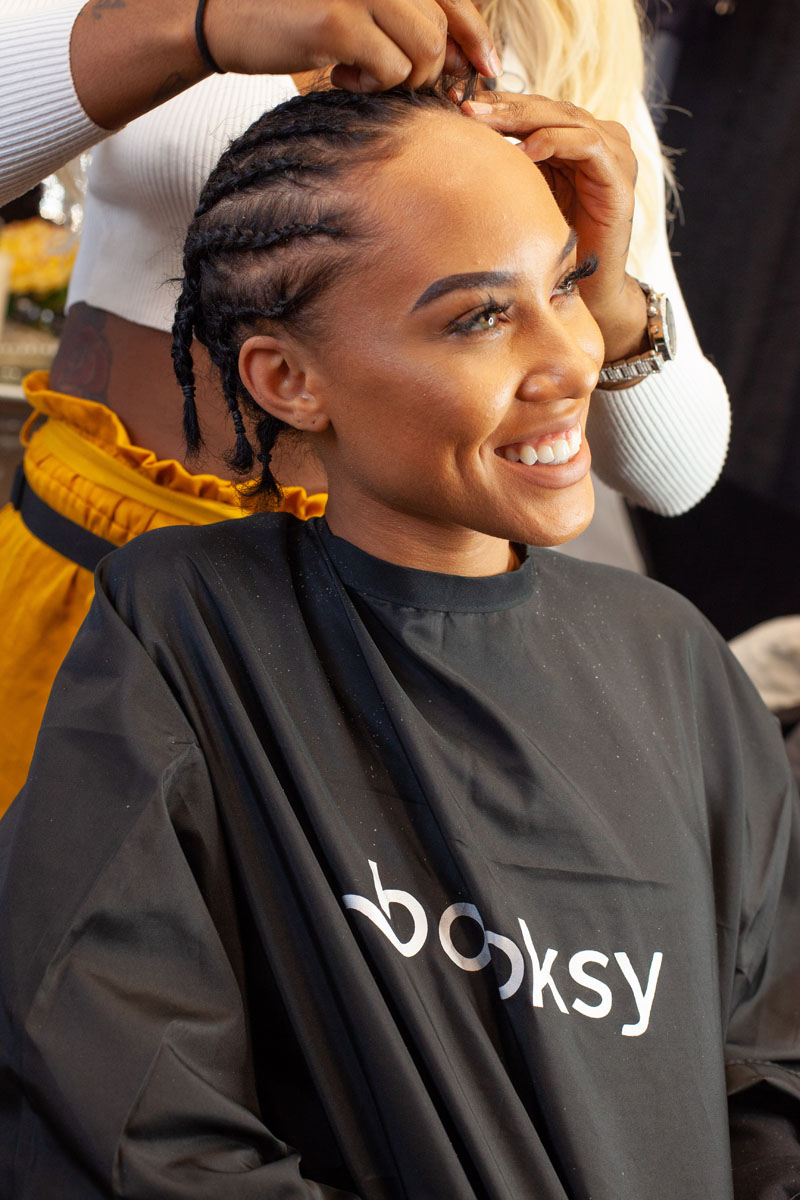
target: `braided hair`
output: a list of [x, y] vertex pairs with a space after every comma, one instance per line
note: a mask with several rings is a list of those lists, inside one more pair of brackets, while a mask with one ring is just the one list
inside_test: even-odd
[[236, 443], [227, 460], [236, 473], [251, 474], [257, 461], [261, 469], [248, 492], [274, 504], [280, 500], [280, 490], [271, 472], [270, 459], [277, 437], [289, 427], [257, 406], [238, 375], [240, 345], [254, 332], [274, 324], [307, 334], [313, 317], [312, 306], [331, 281], [347, 269], [347, 245], [367, 238], [370, 233], [337, 183], [353, 169], [391, 154], [403, 126], [415, 112], [425, 109], [455, 111], [443, 88], [413, 92], [400, 88], [370, 96], [330, 89], [297, 96], [263, 115], [227, 149], [205, 184], [184, 245], [182, 286], [173, 327], [172, 361], [184, 398], [184, 431], [189, 453], [197, 453], [203, 441], [195, 401], [195, 381], [191, 348], [194, 337], [205, 346], [220, 374], [223, 394], [233, 422]]

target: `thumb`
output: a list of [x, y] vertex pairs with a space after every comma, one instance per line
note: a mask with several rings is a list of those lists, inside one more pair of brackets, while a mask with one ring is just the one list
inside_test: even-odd
[[382, 89], [381, 83], [367, 72], [355, 65], [337, 64], [331, 72], [330, 79], [334, 87], [357, 93], [376, 93]]

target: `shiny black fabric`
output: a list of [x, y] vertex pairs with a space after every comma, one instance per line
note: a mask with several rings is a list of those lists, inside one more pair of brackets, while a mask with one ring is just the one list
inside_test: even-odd
[[0, 1103], [0, 1195], [24, 1198], [360, 1197], [364, 1200], [638, 1200], [647, 1195], [723, 1200], [734, 1195], [726, 1092], [737, 1093], [736, 1127], [748, 1141], [737, 1198], [793, 1194], [765, 1188], [800, 1186], [800, 1150], [788, 1131], [800, 1111], [797, 805], [777, 730], [723, 644], [684, 600], [630, 574], [532, 550], [518, 572], [480, 580], [416, 572], [381, 562], [332, 537], [323, 522], [268, 516], [196, 530], [171, 529], [139, 539], [101, 564], [96, 602], [59, 676], [27, 786], [1, 825], [2, 1088]]

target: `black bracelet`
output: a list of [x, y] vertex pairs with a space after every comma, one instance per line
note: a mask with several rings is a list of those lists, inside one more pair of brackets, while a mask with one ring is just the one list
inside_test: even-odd
[[220, 68], [211, 54], [207, 44], [203, 30], [203, 19], [207, 0], [198, 0], [195, 22], [195, 33], [197, 45], [205, 65], [212, 71], [219, 74], [223, 74], [227, 72]]

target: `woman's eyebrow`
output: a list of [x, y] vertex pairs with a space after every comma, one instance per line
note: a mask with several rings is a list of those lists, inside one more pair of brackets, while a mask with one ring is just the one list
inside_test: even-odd
[[497, 287], [515, 283], [519, 277], [514, 273], [502, 271], [486, 271], [455, 274], [439, 279], [430, 285], [421, 295], [412, 308], [412, 312], [440, 297], [455, 290], [485, 287]]
[[[455, 290], [485, 287], [499, 287], [517, 283], [520, 277], [512, 272], [498, 271], [487, 271], [455, 274], [441, 278], [430, 285], [419, 297], [412, 308], [412, 312], [448, 293]], [[559, 262], [563, 262], [576, 246], [578, 235], [574, 229], [570, 229], [568, 237], [559, 257]]]

